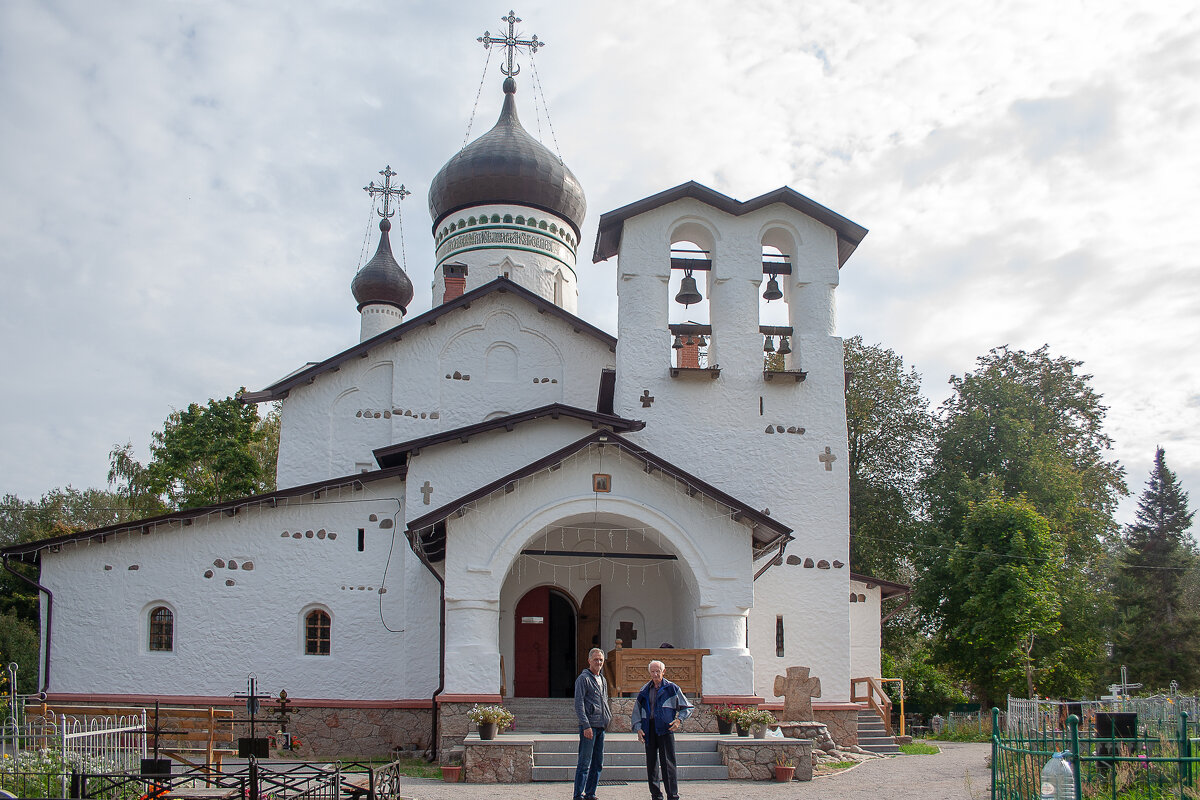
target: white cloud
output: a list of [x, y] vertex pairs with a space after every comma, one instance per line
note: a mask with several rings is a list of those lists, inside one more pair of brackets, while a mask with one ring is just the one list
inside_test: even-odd
[[[743, 200], [786, 184], [872, 230], [842, 273], [840, 331], [890, 345], [920, 369], [935, 401], [945, 395], [945, 380], [995, 345], [1040, 346], [1083, 360], [1111, 406], [1109, 430], [1136, 490], [1160, 442], [1185, 483], [1200, 476], [1200, 395], [1192, 343], [1200, 339], [1197, 272], [1200, 153], [1200, 13], [1180, 1], [1137, 10], [1116, 2], [963, 4], [952, 0], [689, 2], [550, 3], [540, 0], [518, 10], [522, 29], [550, 43], [537, 58], [559, 148], [589, 195], [583, 254], [588, 254], [599, 214], [692, 178]], [[6, 344], [7, 391], [0, 393], [0, 488], [33, 497], [56, 485], [102, 485], [110, 445], [131, 439], [140, 449], [173, 407], [265, 383], [356, 341], [358, 325], [348, 287], [371, 229], [363, 186], [388, 162], [414, 195], [403, 206], [407, 264], [418, 291], [412, 312], [428, 309], [432, 257], [425, 194], [436, 170], [460, 146], [475, 103], [472, 138], [489, 129], [500, 106], [496, 52], [481, 84], [485, 52], [474, 40], [505, 11], [477, 1], [432, 6], [365, 0], [337, 4], [179, 2], [3, 4], [0, 12], [0, 268], [0, 332]], [[611, 331], [616, 326], [613, 263], [581, 268], [581, 314]], [[532, 69], [525, 65], [517, 98], [529, 130], [539, 130]]]

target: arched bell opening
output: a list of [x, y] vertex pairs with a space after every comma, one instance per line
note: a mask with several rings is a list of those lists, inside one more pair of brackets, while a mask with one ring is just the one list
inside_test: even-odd
[[668, 283], [669, 312], [668, 316], [673, 354], [671, 364], [676, 367], [687, 368], [708, 367], [711, 339], [711, 311], [709, 299], [712, 284], [711, 279], [715, 255], [715, 241], [711, 231], [699, 222], [684, 222], [672, 231], [670, 243], [670, 277]]
[[796, 240], [790, 232], [779, 228], [769, 228], [762, 234], [761, 243], [762, 278], [759, 288], [759, 328], [763, 335], [764, 371], [769, 372], [780, 371], [792, 368], [795, 360], [792, 356], [795, 348], [790, 309], [793, 263], [796, 250]]

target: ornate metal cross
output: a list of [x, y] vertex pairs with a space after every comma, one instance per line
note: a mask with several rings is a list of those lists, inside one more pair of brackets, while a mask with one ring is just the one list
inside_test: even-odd
[[362, 188], [373, 198], [381, 194], [383, 198], [383, 211], [377, 211], [381, 217], [392, 217], [396, 212], [390, 209], [390, 200], [394, 197], [398, 202], [413, 193], [402, 184], [397, 187], [392, 185], [391, 178], [397, 174], [388, 167], [378, 173], [384, 177], [383, 185], [378, 185], [373, 181], [367, 186]]
[[508, 34], [504, 37], [491, 37], [489, 31], [477, 39], [488, 49], [494, 44], [507, 48], [506, 63], [501, 65], [501, 73], [510, 77], [519, 74], [520, 67], [514, 65], [514, 55], [517, 47], [527, 47], [532, 56], [539, 47], [543, 47], [547, 44], [539, 40], [536, 34], [527, 40], [518, 39], [515, 24], [522, 21], [511, 9], [509, 15], [502, 17], [500, 21], [508, 23]]

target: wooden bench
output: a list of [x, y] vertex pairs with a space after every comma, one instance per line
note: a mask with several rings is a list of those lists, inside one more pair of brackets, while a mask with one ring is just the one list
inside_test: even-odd
[[154, 730], [158, 730], [158, 751], [161, 756], [168, 756], [192, 767], [208, 771], [219, 770], [224, 757], [236, 755], [234, 732], [234, 711], [230, 708], [202, 707], [159, 707], [157, 721], [154, 708], [93, 705], [65, 705], [41, 703], [27, 707], [27, 713], [56, 723], [63, 716], [79, 719], [138, 716], [146, 712], [146, 744], [148, 751], [152, 751], [155, 743]]

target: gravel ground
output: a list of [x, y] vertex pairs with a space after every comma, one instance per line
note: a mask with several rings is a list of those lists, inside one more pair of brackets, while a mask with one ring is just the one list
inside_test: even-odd
[[[923, 800], [982, 800], [990, 796], [990, 773], [985, 762], [991, 750], [988, 743], [939, 743], [943, 753], [926, 756], [903, 756], [871, 760], [847, 771], [806, 782], [789, 783], [730, 781], [692, 781], [680, 783], [681, 800], [779, 800], [783, 798], [810, 798], [824, 800], [880, 800], [884, 798], [919, 798]], [[419, 800], [480, 800], [484, 798], [570, 800], [573, 787], [567, 783], [547, 783], [492, 785], [448, 784], [437, 781], [407, 778], [404, 782], [401, 795]], [[601, 786], [598, 793], [599, 800], [647, 800], [649, 792], [645, 782], [623, 786]]]

